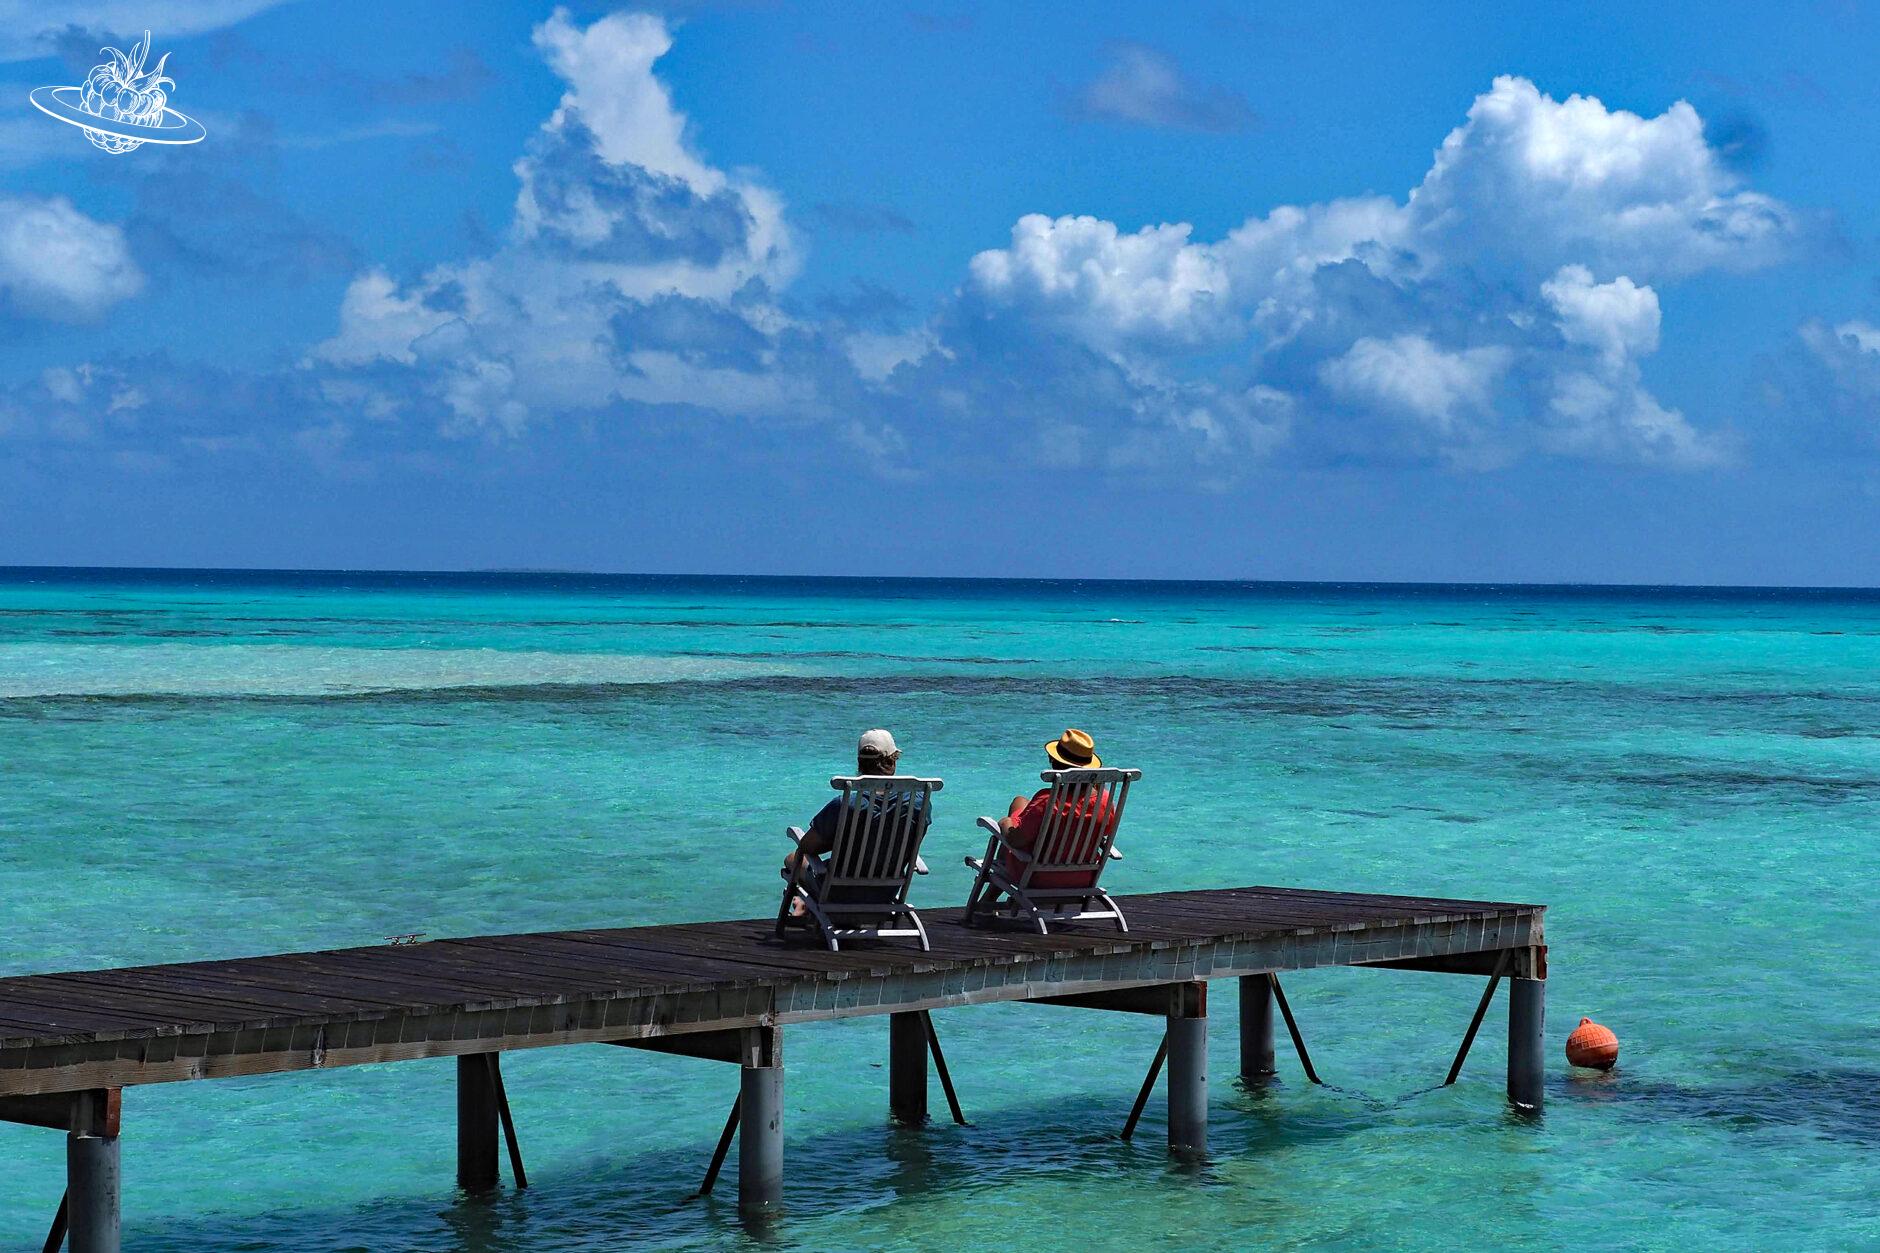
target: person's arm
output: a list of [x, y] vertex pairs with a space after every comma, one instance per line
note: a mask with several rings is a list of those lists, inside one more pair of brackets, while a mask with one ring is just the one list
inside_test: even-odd
[[1022, 812], [1028, 803], [1027, 797], [1015, 796], [1010, 804], [1007, 815], [999, 821], [999, 827], [1002, 835], [1008, 837], [1016, 824]]
[[840, 814], [841, 798], [831, 799], [813, 818], [796, 850], [789, 854], [785, 860], [786, 867], [794, 869], [806, 858], [819, 858], [831, 851]]
[[1041, 791], [1027, 802], [1022, 798], [1015, 798], [1015, 809], [1001, 825], [1008, 847], [1027, 851], [1036, 840], [1042, 827], [1050, 793], [1048, 789]]

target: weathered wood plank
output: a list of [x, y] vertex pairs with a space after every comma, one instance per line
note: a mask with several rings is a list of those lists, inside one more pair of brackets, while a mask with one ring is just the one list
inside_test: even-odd
[[[0, 1095], [41, 1093], [587, 1042], [641, 1041], [790, 1021], [942, 1008], [1000, 1000], [1058, 999], [1064, 1003], [1134, 1005], [1142, 987], [1327, 965], [1399, 965], [1477, 971], [1492, 953], [1515, 951], [1528, 970], [1542, 950], [1542, 906], [1253, 887], [1121, 898], [1133, 928], [1125, 935], [1107, 926], [1063, 927], [1049, 934], [965, 928], [956, 909], [926, 911], [933, 950], [907, 944], [853, 945], [839, 952], [775, 941], [769, 919], [483, 937], [184, 964], [0, 979]], [[706, 1047], [689, 1039], [677, 1051]]]

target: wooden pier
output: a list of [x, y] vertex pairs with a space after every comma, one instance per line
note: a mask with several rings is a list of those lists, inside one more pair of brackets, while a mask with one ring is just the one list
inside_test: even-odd
[[1169, 1147], [1180, 1153], [1206, 1152], [1207, 980], [1240, 978], [1240, 1075], [1254, 1082], [1274, 1073], [1273, 998], [1292, 1027], [1277, 975], [1333, 965], [1459, 973], [1491, 980], [1466, 1038], [1472, 1040], [1498, 981], [1510, 978], [1508, 1096], [1519, 1108], [1540, 1108], [1545, 949], [1539, 905], [1253, 887], [1121, 897], [1130, 931], [1086, 923], [1045, 934], [963, 927], [957, 911], [925, 911], [932, 951], [902, 942], [859, 943], [837, 952], [773, 939], [769, 920], [472, 937], [412, 944], [0, 979], [0, 1119], [66, 1131], [69, 1188], [54, 1233], [68, 1225], [75, 1253], [118, 1249], [118, 1140], [124, 1087], [455, 1056], [459, 1120], [458, 1184], [475, 1192], [497, 1186], [500, 1126], [520, 1169], [498, 1058], [509, 1049], [609, 1043], [739, 1064], [739, 1099], [719, 1155], [737, 1131], [740, 1205], [759, 1213], [782, 1202], [782, 1031], [788, 1024], [866, 1015], [889, 1015], [890, 1107], [899, 1118], [924, 1118], [933, 1011], [1013, 1000], [1165, 1016]]

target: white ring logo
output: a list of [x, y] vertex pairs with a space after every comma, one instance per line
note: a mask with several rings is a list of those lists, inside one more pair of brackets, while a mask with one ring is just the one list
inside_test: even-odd
[[102, 49], [111, 59], [92, 68], [82, 86], [38, 87], [29, 94], [32, 105], [61, 122], [81, 127], [92, 144], [113, 155], [131, 152], [145, 143], [180, 145], [197, 143], [207, 134], [201, 124], [168, 106], [164, 85], [174, 87], [174, 81], [162, 73], [169, 54], [165, 53], [152, 70], [144, 68], [151, 45], [150, 31], [144, 31], [144, 38], [128, 54], [110, 46]]

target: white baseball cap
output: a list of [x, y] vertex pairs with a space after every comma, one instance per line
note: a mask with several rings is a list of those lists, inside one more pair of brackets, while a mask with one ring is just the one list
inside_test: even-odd
[[901, 754], [891, 733], [884, 729], [871, 729], [861, 735], [858, 747], [858, 754], [883, 758], [896, 758]]

